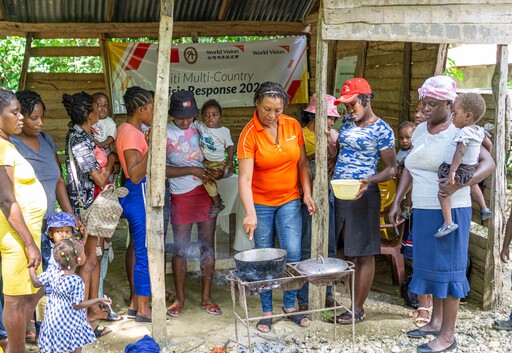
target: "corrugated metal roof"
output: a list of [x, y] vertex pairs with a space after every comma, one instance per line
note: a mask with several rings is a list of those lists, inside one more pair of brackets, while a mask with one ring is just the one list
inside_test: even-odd
[[[99, 23], [108, 21], [108, 10], [109, 0], [2, 0], [5, 16], [5, 21], [35, 23], [63, 23], [68, 22]], [[284, 21], [293, 22], [300, 21], [307, 13], [312, 4], [319, 0], [230, 0], [222, 20], [233, 21]], [[156, 0], [114, 0], [111, 22], [158, 22], [160, 2]], [[223, 0], [175, 0], [174, 9], [174, 20], [179, 21], [213, 21], [218, 20]]]

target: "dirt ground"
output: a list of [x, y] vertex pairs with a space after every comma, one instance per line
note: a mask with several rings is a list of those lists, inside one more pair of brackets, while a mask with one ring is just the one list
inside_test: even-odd
[[[168, 317], [167, 326], [169, 340], [162, 348], [162, 352], [209, 352], [215, 348], [226, 346], [233, 352], [236, 340], [234, 315], [229, 283], [226, 278], [227, 271], [217, 271], [215, 284], [212, 291], [214, 300], [218, 302], [223, 311], [222, 315], [214, 316], [207, 313], [200, 307], [200, 279], [196, 273], [189, 273], [187, 281], [185, 309], [181, 317], [173, 318]], [[356, 351], [367, 352], [385, 352], [386, 340], [403, 339], [405, 331], [415, 328], [413, 320], [406, 315], [412, 309], [405, 306], [399, 295], [398, 287], [392, 286], [389, 260], [382, 255], [377, 262], [377, 274], [370, 297], [365, 308], [368, 317], [363, 323], [356, 325]], [[115, 258], [109, 267], [104, 292], [112, 298], [114, 310], [125, 318], [121, 321], [113, 323], [102, 322], [105, 326], [109, 326], [112, 332], [95, 343], [82, 349], [84, 353], [114, 353], [123, 352], [127, 344], [135, 342], [147, 334], [151, 335], [151, 325], [136, 322], [125, 317], [129, 301], [129, 289], [124, 265], [126, 240], [126, 228], [121, 226], [116, 232], [114, 239]], [[337, 326], [337, 339], [333, 341], [333, 325], [324, 320], [328, 314], [324, 314], [323, 318], [313, 321], [309, 327], [305, 329], [299, 327], [289, 321], [275, 320], [270, 334], [262, 335], [251, 324], [251, 337], [260, 342], [268, 342], [269, 347], [285, 341], [309, 340], [318, 342], [318, 347], [293, 350], [297, 352], [351, 352], [351, 326]], [[462, 304], [458, 321], [472, 320], [481, 311], [470, 304]], [[505, 304], [501, 313], [487, 313], [487, 315], [503, 315], [512, 308], [512, 298], [509, 282], [505, 281]], [[260, 316], [260, 305], [258, 296], [250, 296], [247, 300], [250, 316]], [[340, 285], [340, 302], [348, 306], [350, 302], [345, 286]], [[274, 313], [279, 312], [283, 292], [275, 292], [274, 301]], [[238, 323], [240, 342], [244, 347], [247, 343], [245, 327]], [[382, 340], [382, 349], [367, 348], [367, 341]], [[172, 275], [166, 275], [166, 287], [169, 292], [174, 293]], [[411, 342], [410, 348], [396, 350], [392, 352], [414, 352], [417, 342]], [[34, 344], [29, 344], [27, 348], [32, 352], [39, 350]], [[327, 347], [344, 347], [336, 350]], [[271, 350], [262, 348], [262, 352]]]

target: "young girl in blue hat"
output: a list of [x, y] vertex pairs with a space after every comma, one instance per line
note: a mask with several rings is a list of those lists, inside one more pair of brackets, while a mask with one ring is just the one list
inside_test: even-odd
[[[57, 242], [53, 250], [53, 255], [56, 265], [48, 268], [43, 274], [37, 275], [34, 268], [28, 268], [32, 284], [37, 288], [44, 286], [51, 288], [51, 294], [48, 301], [38, 343], [43, 353], [58, 353], [69, 352], [80, 353], [83, 346], [95, 342], [95, 333], [87, 321], [85, 309], [99, 303], [110, 304], [111, 300], [107, 298], [97, 298], [89, 300], [84, 300], [85, 285], [81, 278], [75, 273], [76, 268], [84, 263], [83, 246], [79, 240], [69, 238]], [[56, 227], [67, 229], [69, 226]]]

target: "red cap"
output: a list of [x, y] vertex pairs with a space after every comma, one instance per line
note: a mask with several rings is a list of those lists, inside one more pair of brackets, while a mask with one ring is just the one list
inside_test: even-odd
[[361, 78], [354, 78], [346, 81], [343, 85], [341, 89], [341, 96], [335, 100], [334, 104], [337, 105], [341, 103], [349, 103], [355, 100], [359, 94], [371, 94], [372, 92], [371, 87], [365, 79]]

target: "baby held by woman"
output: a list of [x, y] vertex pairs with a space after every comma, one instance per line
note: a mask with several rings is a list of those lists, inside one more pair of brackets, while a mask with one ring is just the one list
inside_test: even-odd
[[[465, 185], [473, 176], [478, 164], [480, 149], [482, 143], [488, 150], [491, 142], [486, 136], [484, 129], [476, 124], [482, 117], [486, 110], [485, 102], [481, 95], [474, 93], [465, 93], [457, 96], [453, 102], [452, 110], [453, 114], [453, 124], [460, 129], [456, 137], [446, 152], [444, 163], [440, 165], [438, 172], [438, 177], [442, 180], [448, 179], [451, 184], [458, 184]], [[444, 219], [444, 223], [433, 236], [440, 238], [456, 230], [459, 226], [452, 221], [451, 206], [450, 196], [447, 196], [439, 194], [438, 196], [441, 206]]]

